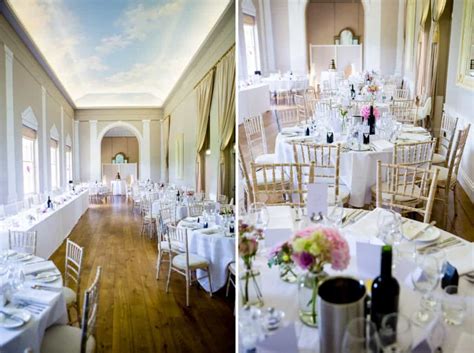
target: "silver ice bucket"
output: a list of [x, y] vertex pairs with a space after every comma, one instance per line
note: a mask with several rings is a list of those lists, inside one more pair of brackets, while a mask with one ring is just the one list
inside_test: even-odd
[[348, 324], [352, 319], [365, 316], [365, 311], [366, 305], [365, 301], [366, 297], [366, 290], [363, 282], [349, 277], [338, 276], [329, 278], [321, 283], [318, 290], [318, 321], [320, 348], [319, 353], [340, 353], [345, 330]]

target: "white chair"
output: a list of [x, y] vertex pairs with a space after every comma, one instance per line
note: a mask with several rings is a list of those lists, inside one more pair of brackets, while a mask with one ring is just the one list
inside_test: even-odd
[[194, 204], [192, 204], [188, 205], [188, 217], [198, 217], [202, 215], [204, 209], [202, 204], [196, 203]]
[[96, 342], [94, 335], [98, 312], [99, 296], [100, 287], [101, 267], [98, 266], [95, 278], [92, 284], [86, 291], [84, 295], [83, 314], [81, 328], [65, 325], [56, 325], [52, 326], [46, 330], [41, 346], [41, 353], [93, 353], [96, 349]]
[[205, 258], [196, 254], [189, 252], [188, 243], [188, 237], [187, 228], [177, 228], [173, 226], [169, 226], [168, 236], [169, 238], [169, 250], [172, 255], [172, 243], [175, 242], [183, 244], [184, 253], [172, 256], [171, 263], [169, 267], [167, 283], [166, 288], [166, 292], [169, 292], [169, 287], [171, 275], [173, 271], [180, 274], [186, 278], [186, 306], [189, 306], [189, 287], [193, 281], [197, 281], [201, 278], [192, 278], [192, 273], [199, 269], [207, 272], [207, 275], [202, 278], [207, 277], [209, 282], [210, 291], [209, 293], [212, 298], [212, 286], [210, 272], [210, 266], [209, 261]]
[[291, 107], [293, 108], [284, 109], [276, 111], [277, 120], [279, 131], [286, 127], [292, 127], [298, 124], [299, 122], [298, 116], [298, 112], [296, 107]]
[[9, 249], [19, 252], [27, 253], [29, 254], [36, 255], [37, 239], [37, 231], [15, 231], [9, 230]]
[[395, 89], [393, 98], [395, 99], [393, 100], [408, 100], [409, 98], [409, 90], [407, 89]]
[[67, 239], [66, 246], [65, 269], [63, 292], [68, 310], [69, 322], [72, 323], [69, 309], [74, 308], [76, 313], [78, 321], [80, 316], [78, 297], [80, 290], [80, 279], [82, 268], [83, 248], [71, 240]]
[[228, 197], [225, 195], [219, 195], [217, 201], [221, 204], [227, 204], [228, 200]]
[[302, 95], [295, 95], [294, 98], [295, 103], [297, 111], [298, 119], [299, 122], [307, 122], [310, 117], [307, 110], [306, 98]]
[[458, 118], [453, 117], [443, 112], [440, 130], [438, 140], [437, 153], [434, 153], [433, 160], [433, 165], [436, 165], [446, 167], [448, 162], [449, 157], [451, 154], [452, 147], [455, 134], [458, 122]]
[[[156, 267], [156, 278], [158, 281], [162, 262], [170, 263], [173, 254], [178, 254], [183, 252], [183, 244], [179, 242], [174, 241], [170, 241], [168, 236], [169, 232], [169, 227], [175, 227], [170, 223], [166, 224], [167, 232], [163, 232], [159, 239], [158, 244], [158, 251]], [[168, 255], [166, 260], [165, 255]]]
[[398, 100], [392, 102], [391, 108], [391, 114], [395, 116], [396, 121], [407, 124], [415, 124], [416, 118], [417, 116], [416, 109], [413, 108], [413, 102], [409, 100]]
[[244, 121], [244, 128], [246, 135], [248, 146], [252, 159], [253, 160], [258, 163], [271, 163], [275, 161], [275, 154], [268, 153], [266, 137], [263, 119], [261, 115], [257, 115], [257, 116], [245, 118]]
[[[227, 273], [228, 279], [227, 277], [226, 292], [226, 297], [228, 296], [231, 283], [235, 289], [235, 287], [236, 265], [234, 261], [232, 262], [230, 262], [227, 267]], [[234, 278], [234, 279], [232, 278], [233, 276]]]

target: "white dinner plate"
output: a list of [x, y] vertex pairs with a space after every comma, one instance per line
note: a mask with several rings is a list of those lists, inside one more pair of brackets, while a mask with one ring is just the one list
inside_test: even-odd
[[[424, 233], [422, 234], [415, 239], [414, 240], [414, 241], [419, 242], [431, 242], [437, 240], [440, 236], [441, 234], [439, 229], [435, 227], [431, 226], [429, 228], [422, 232]], [[411, 240], [409, 237], [405, 237], [406, 239]], [[405, 231], [404, 234], [405, 236]]]
[[350, 150], [355, 151], [367, 151], [371, 150], [371, 146], [368, 144], [351, 144], [347, 146]]
[[282, 132], [282, 134], [281, 132], [282, 136], [287, 137], [296, 137], [300, 135], [299, 133], [293, 132]]
[[[14, 328], [20, 327], [27, 323], [31, 319], [31, 315], [28, 311], [23, 309], [9, 308], [2, 308], [1, 311], [5, 312], [0, 314], [0, 327], [9, 329]], [[17, 319], [9, 317], [3, 313], [13, 314]]]
[[47, 271], [39, 273], [36, 275], [32, 276], [32, 280], [42, 283], [48, 283], [53, 282], [59, 279], [61, 275], [56, 269], [55, 271]]

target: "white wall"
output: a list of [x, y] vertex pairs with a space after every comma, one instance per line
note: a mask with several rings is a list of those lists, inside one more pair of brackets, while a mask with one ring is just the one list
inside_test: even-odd
[[465, 148], [463, 158], [459, 175], [459, 179], [463, 188], [469, 196], [472, 202], [474, 202], [474, 117], [473, 113], [474, 109], [474, 91], [463, 87], [456, 84], [456, 77], [461, 38], [461, 29], [463, 4], [463, 0], [454, 0], [453, 8], [451, 34], [449, 53], [449, 58], [445, 107], [446, 111], [460, 118], [462, 125], [471, 124], [471, 127], [467, 144]]

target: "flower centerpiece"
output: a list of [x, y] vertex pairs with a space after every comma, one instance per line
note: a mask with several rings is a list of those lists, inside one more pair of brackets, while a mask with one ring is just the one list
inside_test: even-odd
[[366, 88], [367, 92], [373, 95], [375, 95], [379, 90], [379, 86], [376, 84], [373, 83], [369, 84]]
[[290, 245], [292, 249], [292, 259], [300, 268], [307, 271], [299, 277], [299, 315], [302, 322], [309, 326], [316, 327], [317, 323], [316, 300], [318, 285], [327, 275], [324, 271], [324, 264], [331, 264], [331, 268], [335, 270], [343, 270], [347, 268], [350, 258], [349, 247], [347, 242], [341, 235], [337, 229], [319, 226], [306, 228], [297, 232], [291, 240]]
[[349, 110], [347, 106], [340, 106], [339, 111], [342, 121], [341, 127], [343, 135], [345, 133], [346, 127], [347, 117]]
[[292, 248], [290, 243], [287, 241], [277, 245], [275, 248], [273, 248], [269, 255], [268, 261], [268, 265], [271, 269], [272, 265], [279, 266], [280, 270], [280, 277], [283, 281], [287, 282], [292, 283], [296, 282], [297, 276], [294, 270], [295, 265], [292, 259]]
[[[370, 105], [365, 105], [361, 107], [360, 114], [364, 119], [364, 120], [368, 120], [370, 113]], [[373, 109], [373, 113], [377, 121], [380, 117], [380, 111], [374, 105]]]
[[240, 287], [243, 305], [252, 305], [263, 306], [263, 296], [258, 281], [260, 273], [253, 268], [253, 262], [258, 250], [258, 240], [263, 238], [263, 234], [262, 230], [257, 229], [252, 226], [245, 223], [240, 220], [239, 223], [239, 253], [244, 265], [244, 270], [240, 277], [239, 283]]

